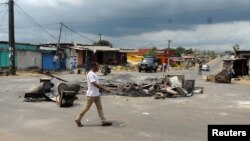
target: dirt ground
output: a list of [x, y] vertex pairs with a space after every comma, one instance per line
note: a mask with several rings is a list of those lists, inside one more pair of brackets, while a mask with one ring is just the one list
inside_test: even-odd
[[[155, 100], [154, 97], [125, 97], [126, 96], [104, 95], [102, 98], [104, 113], [107, 119], [113, 122], [113, 126], [102, 127], [95, 106], [92, 106], [89, 112], [83, 117], [82, 122], [85, 126], [83, 128], [78, 128], [74, 122], [75, 117], [77, 116], [85, 103], [86, 98], [84, 93], [79, 94], [73, 106], [68, 108], [61, 108], [54, 102], [23, 102], [25, 92], [30, 86], [39, 83], [39, 79], [46, 76], [38, 74], [18, 72], [18, 76], [0, 77], [0, 110], [2, 115], [0, 116], [0, 141], [55, 141], [55, 140], [68, 141], [82, 141], [82, 140], [99, 141], [119, 140], [119, 141], [204, 141], [207, 140], [207, 128], [209, 124], [250, 124], [250, 95], [249, 95], [250, 87], [247, 85], [232, 83], [232, 84], [211, 83], [211, 82], [206, 82], [202, 79], [202, 76], [197, 75], [197, 71], [195, 67], [194, 69], [171, 72], [176, 74], [184, 74], [186, 79], [195, 79], [195, 86], [204, 87], [204, 94], [196, 94], [191, 97], [166, 98], [166, 99]], [[166, 74], [162, 72], [157, 72], [157, 73], [140, 73], [135, 71], [127, 72], [127, 71], [112, 72], [110, 75], [104, 76], [102, 74], [98, 73], [100, 80], [113, 80], [117, 82], [131, 81], [143, 82], [144, 78], [158, 78], [170, 73], [170, 72], [166, 72]], [[86, 80], [85, 74], [69, 74], [69, 72], [62, 72], [55, 75], [66, 80], [82, 82]], [[214, 69], [218, 68], [220, 61], [217, 62], [216, 60], [214, 64], [211, 64], [211, 68]], [[210, 73], [214, 73], [212, 70], [211, 72], [204, 72], [203, 75], [209, 75]]]
[[242, 79], [238, 80], [233, 80], [232, 83], [237, 84], [246, 85], [250, 86], [250, 80], [247, 80]]

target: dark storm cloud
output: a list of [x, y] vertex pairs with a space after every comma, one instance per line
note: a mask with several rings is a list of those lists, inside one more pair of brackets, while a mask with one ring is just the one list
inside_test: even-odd
[[[120, 0], [107, 0], [101, 1], [97, 0], [85, 1], [76, 0], [72, 2], [69, 0], [55, 0], [54, 4], [46, 0], [40, 5], [32, 5], [20, 0], [17, 0], [18, 4], [26, 9], [29, 13], [31, 15], [41, 23], [47, 23], [64, 22], [69, 26], [82, 32], [95, 34], [102, 33], [108, 36], [113, 36], [136, 35], [147, 32], [166, 30], [188, 30], [200, 24], [210, 24], [227, 22], [238, 21], [246, 21], [250, 20], [249, 12], [250, 14], [250, 2], [247, 0], [237, 0], [239, 1], [231, 0], [177, 0], [130, 0], [126, 1]], [[78, 3], [80, 4], [73, 4], [73, 2]]]
[[[214, 49], [221, 45], [225, 48], [229, 45], [236, 43], [245, 45], [245, 48], [249, 48], [248, 45], [250, 42], [249, 38], [250, 12], [250, 0], [158, 0], [70, 0], [15, 0], [16, 39], [20, 42], [34, 42], [38, 43], [49, 42], [55, 42], [55, 40], [25, 14], [21, 9], [25, 10], [27, 13], [39, 23], [56, 38], [58, 38], [60, 26], [58, 22], [62, 22], [69, 27], [93, 40], [98, 40], [98, 34], [102, 34], [104, 38], [114, 42], [115, 46], [134, 46], [138, 47], [154, 45], [164, 47], [166, 46], [166, 39], [171, 39], [177, 45], [199, 48], [199, 46], [214, 46]], [[88, 43], [92, 43], [92, 40], [85, 39], [73, 34], [65, 28], [63, 28], [63, 37], [64, 41]], [[7, 20], [0, 27], [0, 40], [8, 40], [8, 31]], [[8, 1], [6, 0], [1, 0], [0, 3]], [[3, 6], [0, 6], [0, 13]]]
[[[117, 8], [109, 7], [109, 10], [105, 10], [105, 6], [93, 12], [90, 11], [82, 13], [93, 13], [93, 17], [86, 18], [85, 20], [80, 18], [78, 19], [72, 19], [71, 27], [77, 28], [83, 32], [94, 33], [104, 33], [109, 36], [115, 36], [134, 35], [143, 33], [148, 32], [166, 30], [188, 30], [193, 28], [198, 25], [203, 24], [213, 24], [226, 22], [239, 21], [248, 21], [250, 18], [248, 14], [250, 11], [250, 4], [237, 3], [237, 5], [232, 4], [228, 3], [224, 4], [226, 7], [220, 6], [222, 7], [210, 5], [212, 6], [206, 8], [206, 2], [198, 4], [194, 3], [191, 8], [187, 5], [180, 3], [176, 2], [175, 6], [171, 7], [171, 3], [163, 1], [158, 1], [158, 3], [146, 4], [145, 6], [143, 2], [136, 7], [132, 6], [126, 8], [122, 7], [121, 9]], [[82, 21], [81, 23], [77, 23], [77, 21]], [[215, 5], [219, 3], [218, 2], [213, 4]], [[103, 13], [101, 12], [103, 9]]]

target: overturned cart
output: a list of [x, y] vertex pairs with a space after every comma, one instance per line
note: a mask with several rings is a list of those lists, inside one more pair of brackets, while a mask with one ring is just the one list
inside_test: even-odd
[[31, 88], [26, 92], [24, 97], [26, 102], [48, 101], [52, 101], [50, 100], [57, 102], [60, 107], [67, 107], [72, 106], [76, 97], [75, 95], [79, 92], [80, 88], [80, 85], [76, 83], [64, 81], [64, 82], [55, 78], [41, 78], [39, 84]]

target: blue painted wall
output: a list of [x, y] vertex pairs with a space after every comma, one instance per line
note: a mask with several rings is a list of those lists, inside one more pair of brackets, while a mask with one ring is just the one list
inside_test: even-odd
[[59, 70], [60, 70], [60, 58], [57, 59], [55, 63], [53, 63], [54, 56], [53, 53], [43, 53], [42, 56], [42, 70], [46, 71]]

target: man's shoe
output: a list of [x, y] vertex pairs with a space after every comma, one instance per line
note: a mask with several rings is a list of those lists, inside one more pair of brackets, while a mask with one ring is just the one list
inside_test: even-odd
[[111, 126], [112, 124], [112, 122], [108, 121], [103, 121], [102, 124], [102, 126]]
[[83, 127], [83, 124], [81, 123], [82, 122], [76, 119], [75, 120], [75, 121], [78, 127]]

